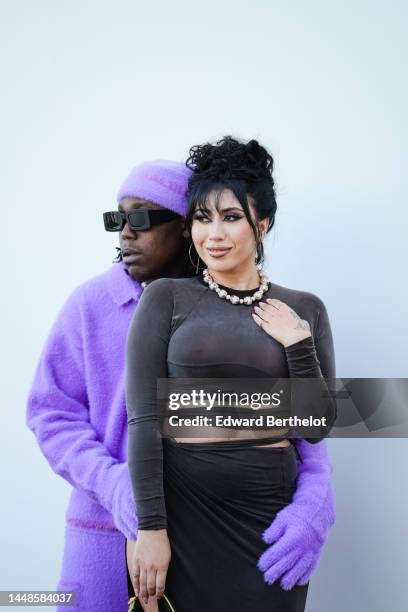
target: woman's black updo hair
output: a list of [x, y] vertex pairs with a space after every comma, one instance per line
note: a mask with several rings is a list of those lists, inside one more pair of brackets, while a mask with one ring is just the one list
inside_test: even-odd
[[230, 136], [226, 136], [214, 144], [208, 143], [191, 147], [186, 164], [193, 172], [189, 180], [187, 193], [188, 205], [186, 220], [186, 226], [191, 236], [191, 229], [194, 213], [198, 210], [205, 212], [209, 193], [216, 191], [216, 207], [223, 189], [230, 189], [240, 203], [247, 219], [254, 232], [257, 245], [257, 263], [262, 263], [264, 256], [263, 247], [258, 229], [251, 216], [247, 196], [251, 196], [256, 212], [258, 220], [269, 218], [268, 232], [273, 228], [277, 208], [273, 176], [273, 157], [254, 138], [245, 144]]

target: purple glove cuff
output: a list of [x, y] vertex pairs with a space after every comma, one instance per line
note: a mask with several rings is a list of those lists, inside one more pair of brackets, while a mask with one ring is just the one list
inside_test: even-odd
[[265, 543], [271, 544], [257, 562], [258, 567], [264, 574], [265, 580], [269, 585], [279, 579], [283, 589], [291, 589], [296, 584], [306, 584], [317, 564], [328, 533], [335, 520], [334, 498], [330, 480], [333, 467], [328, 457], [326, 440], [312, 445], [304, 440], [296, 440], [296, 444], [302, 455], [303, 463], [298, 463], [297, 489], [290, 504], [280, 511], [262, 536]]
[[128, 467], [128, 463], [121, 463], [122, 472], [121, 477], [113, 493], [112, 504], [110, 511], [112, 515], [115, 525], [123, 534], [127, 539], [134, 540], [136, 539], [138, 524], [136, 513], [136, 508], [132, 491]]

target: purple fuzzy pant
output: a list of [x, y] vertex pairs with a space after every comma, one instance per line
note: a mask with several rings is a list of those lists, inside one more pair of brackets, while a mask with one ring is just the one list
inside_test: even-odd
[[125, 538], [120, 532], [65, 525], [65, 543], [61, 576], [56, 590], [71, 590], [77, 593], [77, 602], [75, 606], [60, 606], [56, 608], [57, 612], [67, 612], [71, 610], [79, 612], [126, 612], [128, 608], [128, 597], [125, 555]]

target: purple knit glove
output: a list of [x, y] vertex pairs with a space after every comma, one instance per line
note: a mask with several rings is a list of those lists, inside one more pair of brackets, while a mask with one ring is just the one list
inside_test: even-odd
[[333, 467], [328, 456], [326, 440], [313, 444], [301, 439], [296, 439], [295, 443], [300, 452], [303, 462], [298, 464], [297, 488], [290, 504], [281, 510], [263, 534], [263, 540], [268, 544], [273, 544], [260, 556], [257, 566], [264, 574], [265, 583], [271, 584], [280, 578], [282, 589], [289, 590], [297, 584], [302, 585], [307, 583], [319, 560], [323, 546], [329, 531], [335, 520], [334, 496], [330, 481], [330, 477]]
[[127, 462], [120, 464], [120, 466], [123, 470], [117, 485], [114, 490], [112, 498], [112, 506], [110, 509], [116, 528], [128, 539], [135, 540], [137, 535], [138, 525], [135, 506]]

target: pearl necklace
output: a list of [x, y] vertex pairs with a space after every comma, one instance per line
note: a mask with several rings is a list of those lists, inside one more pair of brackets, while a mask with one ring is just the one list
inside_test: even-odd
[[220, 288], [218, 284], [214, 280], [209, 273], [207, 267], [203, 271], [203, 279], [206, 284], [208, 284], [209, 289], [215, 291], [220, 298], [225, 299], [233, 304], [243, 304], [249, 306], [254, 302], [261, 300], [263, 295], [268, 289], [268, 280], [266, 274], [263, 270], [258, 269], [258, 272], [261, 282], [259, 287], [252, 296], [248, 296], [241, 298], [237, 295], [230, 294], [224, 289]]

